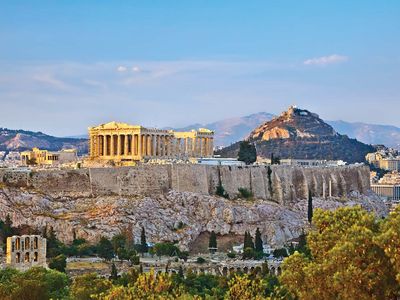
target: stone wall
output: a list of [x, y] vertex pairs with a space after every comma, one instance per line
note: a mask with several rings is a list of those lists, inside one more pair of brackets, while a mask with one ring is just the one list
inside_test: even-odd
[[286, 166], [250, 166], [246, 167], [230, 166], [215, 166], [176, 164], [173, 165], [141, 165], [134, 167], [106, 168], [98, 168], [75, 170], [49, 170], [26, 172], [8, 171], [4, 170], [0, 171], [0, 182], [9, 186], [27, 188], [58, 198], [63, 197], [90, 197], [111, 195], [130, 196], [148, 196], [156, 194], [163, 194], [172, 189], [181, 192], [191, 192], [214, 195], [218, 185], [221, 184], [231, 199], [237, 197], [239, 188], [244, 188], [252, 192], [255, 198], [269, 200], [282, 204], [291, 204], [297, 199], [307, 199], [309, 191], [316, 197], [329, 196], [329, 186], [331, 186], [332, 197], [339, 198], [345, 197], [351, 192], [357, 192], [364, 195], [370, 188], [369, 177], [369, 167], [361, 165], [356, 165], [340, 167], [320, 167], [306, 168]]

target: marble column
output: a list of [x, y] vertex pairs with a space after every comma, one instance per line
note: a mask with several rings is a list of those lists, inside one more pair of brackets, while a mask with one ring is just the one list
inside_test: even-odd
[[103, 156], [107, 156], [107, 135], [103, 135]]
[[127, 156], [129, 153], [129, 141], [128, 136], [126, 133], [124, 136], [124, 156]]

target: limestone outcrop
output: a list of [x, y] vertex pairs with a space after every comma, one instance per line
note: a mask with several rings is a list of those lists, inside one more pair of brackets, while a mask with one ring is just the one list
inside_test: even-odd
[[[284, 242], [298, 236], [306, 226], [307, 198], [309, 190], [314, 194], [314, 207], [330, 209], [345, 205], [361, 205], [381, 216], [388, 212], [380, 200], [369, 194], [369, 177], [368, 168], [364, 166], [352, 166], [332, 168], [304, 168], [275, 166], [269, 170], [267, 167], [255, 167], [241, 168], [237, 167], [189, 165], [145, 165], [136, 167], [25, 172], [0, 171], [0, 219], [4, 219], [9, 213], [15, 225], [28, 225], [39, 229], [45, 226], [53, 226], [59, 238], [66, 242], [71, 241], [74, 230], [76, 235], [94, 242], [102, 235], [110, 237], [129, 228], [139, 240], [141, 227], [145, 227], [149, 242], [178, 240], [182, 249], [188, 249], [201, 233], [212, 230], [221, 235], [242, 235], [246, 231], [254, 232], [259, 227], [265, 240], [274, 245], [280, 245]], [[237, 192], [240, 187], [248, 189], [254, 194], [254, 199], [248, 200], [237, 198]], [[226, 199], [215, 195], [216, 188], [220, 183], [228, 193], [231, 199]], [[330, 182], [332, 197], [327, 197]]]
[[[203, 232], [212, 230], [221, 235], [243, 235], [245, 231], [255, 232], [256, 228], [260, 228], [264, 239], [274, 245], [280, 245], [286, 241], [298, 236], [307, 226], [306, 216], [307, 212], [307, 200], [301, 200], [292, 207], [283, 206], [273, 202], [260, 200], [248, 201], [241, 199], [232, 201], [224, 198], [188, 192], [178, 192], [174, 191], [149, 197], [106, 196], [73, 198], [69, 197], [55, 198], [35, 192], [22, 191], [15, 188], [3, 188], [0, 192], [0, 218], [4, 219], [9, 213], [15, 225], [28, 225], [38, 228], [46, 226], [52, 226], [61, 240], [65, 242], [71, 241], [74, 231], [77, 236], [95, 242], [103, 235], [110, 237], [131, 227], [134, 236], [139, 240], [141, 227], [145, 227], [147, 234], [148, 240], [153, 242], [178, 240], [182, 249], [188, 249], [193, 241]], [[387, 212], [379, 199], [358, 196], [346, 202], [336, 200], [314, 199], [314, 206], [331, 209], [346, 205], [354, 205], [359, 204], [379, 215], [383, 215]]]

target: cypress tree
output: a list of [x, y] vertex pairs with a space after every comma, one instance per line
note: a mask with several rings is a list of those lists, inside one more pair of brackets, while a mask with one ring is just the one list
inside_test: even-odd
[[112, 263], [111, 270], [111, 274], [110, 279], [114, 280], [118, 279], [118, 271], [114, 263]]
[[146, 240], [145, 230], [143, 226], [142, 228], [141, 235], [141, 250], [142, 254], [147, 253], [148, 251], [148, 246]]
[[311, 225], [312, 222], [313, 214], [313, 212], [312, 195], [310, 191], [309, 190], [308, 199], [308, 221]]
[[263, 242], [261, 238], [261, 233], [258, 227], [255, 234], [255, 251], [258, 252], [263, 253]]
[[216, 235], [214, 231], [212, 231], [209, 238], [209, 245], [210, 251], [215, 251], [217, 247], [217, 239]]

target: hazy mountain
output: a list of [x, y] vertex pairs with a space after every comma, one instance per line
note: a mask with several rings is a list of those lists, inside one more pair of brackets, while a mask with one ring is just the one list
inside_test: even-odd
[[[295, 107], [291, 107], [279, 116], [256, 127], [249, 135], [249, 140], [255, 144], [257, 149], [258, 155], [267, 158], [273, 154], [282, 158], [315, 159], [324, 159], [343, 160], [351, 163], [364, 161], [364, 158], [367, 153], [374, 151], [372, 146], [362, 143], [345, 135], [341, 135], [334, 130], [333, 127], [323, 121], [318, 115], [307, 110], [300, 109]], [[239, 146], [238, 142], [221, 150], [220, 154], [224, 156], [233, 157], [237, 156]]]
[[[189, 130], [201, 127], [204, 127], [216, 131], [215, 142], [216, 146], [227, 146], [238, 141], [242, 140], [249, 135], [252, 130], [258, 126], [272, 119], [275, 115], [264, 112], [260, 112], [248, 116], [226, 119], [207, 124], [195, 124], [181, 128], [176, 129], [179, 130]], [[377, 125], [358, 122], [354, 123], [342, 121], [326, 121], [326, 123], [330, 125], [339, 133], [356, 139], [366, 144], [383, 144], [389, 147], [392, 147], [400, 149], [400, 128], [388, 125]]]
[[327, 123], [334, 127], [339, 133], [345, 134], [362, 142], [368, 144], [383, 144], [389, 147], [392, 147], [400, 149], [400, 128], [394, 126], [369, 124], [359, 122], [353, 123], [343, 121], [327, 121]]
[[29, 149], [36, 147], [49, 150], [54, 151], [60, 150], [66, 148], [76, 148], [81, 153], [86, 153], [88, 149], [87, 139], [61, 138], [48, 135], [41, 132], [36, 132], [21, 130], [13, 130], [5, 128], [0, 128], [0, 151], [21, 151]]
[[268, 120], [270, 120], [275, 116], [272, 114], [264, 112], [259, 113], [253, 114], [247, 116], [241, 117], [230, 118], [222, 120], [207, 124], [195, 124], [185, 127], [181, 128], [177, 128], [174, 130], [178, 130], [186, 131], [203, 127], [215, 131], [215, 146], [224, 146], [229, 145], [237, 141], [242, 140], [249, 134], [251, 130]]

